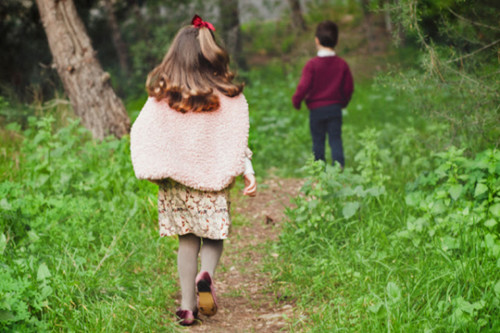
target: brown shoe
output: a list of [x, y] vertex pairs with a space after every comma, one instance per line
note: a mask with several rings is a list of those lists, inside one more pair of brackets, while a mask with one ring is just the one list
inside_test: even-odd
[[198, 291], [198, 308], [200, 312], [206, 316], [212, 316], [216, 314], [217, 310], [217, 304], [215, 292], [215, 288], [213, 284], [213, 281], [210, 275], [207, 271], [201, 271], [196, 278], [196, 284]]

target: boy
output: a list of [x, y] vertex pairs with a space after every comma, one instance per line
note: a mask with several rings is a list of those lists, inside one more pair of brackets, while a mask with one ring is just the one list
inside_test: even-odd
[[310, 111], [310, 128], [313, 144], [313, 151], [315, 160], [325, 160], [325, 139], [327, 132], [332, 155], [332, 163], [338, 162], [344, 168], [344, 158], [341, 135], [342, 115], [342, 109], [348, 105], [353, 92], [353, 79], [349, 67], [345, 61], [336, 55], [334, 50], [338, 39], [338, 28], [336, 24], [328, 20], [319, 23], [316, 30], [315, 39], [318, 52], [316, 57], [309, 60], [303, 69], [302, 76], [292, 100], [294, 107], [300, 109], [302, 100], [304, 99]]

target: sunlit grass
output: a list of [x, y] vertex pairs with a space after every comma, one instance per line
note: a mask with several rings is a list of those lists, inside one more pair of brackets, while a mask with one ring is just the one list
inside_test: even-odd
[[[295, 300], [299, 311], [306, 311], [307, 317], [293, 318], [292, 324], [304, 331], [319, 332], [380, 332], [387, 331], [410, 332], [436, 331], [441, 332], [481, 331], [496, 332], [500, 326], [500, 283], [499, 248], [498, 209], [500, 205], [498, 175], [500, 168], [498, 153], [485, 152], [482, 156], [498, 156], [489, 158], [491, 165], [487, 166], [486, 157], [478, 157], [480, 162], [465, 160], [457, 151], [449, 147], [448, 127], [414, 112], [411, 99], [400, 91], [386, 86], [357, 85], [357, 92], [344, 117], [343, 137], [347, 166], [343, 173], [320, 165], [309, 164], [302, 170], [310, 175], [303, 194], [295, 200], [297, 207], [288, 211], [288, 220], [279, 244], [273, 248], [280, 253], [280, 260], [269, 259], [269, 268], [274, 274], [277, 291], [281, 298]], [[420, 196], [410, 206], [411, 198], [416, 192]], [[302, 152], [296, 147], [290, 154], [297, 156]], [[485, 184], [478, 193], [477, 183]]]

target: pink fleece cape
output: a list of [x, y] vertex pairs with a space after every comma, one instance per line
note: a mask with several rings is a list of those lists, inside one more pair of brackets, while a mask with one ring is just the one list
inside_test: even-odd
[[182, 113], [170, 108], [166, 101], [158, 101], [150, 96], [131, 129], [131, 154], [134, 170], [137, 178], [155, 180], [170, 178], [189, 187], [206, 191], [216, 191], [224, 189], [231, 184], [234, 178], [244, 172], [244, 159], [248, 144], [249, 118], [248, 105], [243, 93], [232, 98], [219, 94], [220, 106], [218, 110], [210, 112], [190, 112]]

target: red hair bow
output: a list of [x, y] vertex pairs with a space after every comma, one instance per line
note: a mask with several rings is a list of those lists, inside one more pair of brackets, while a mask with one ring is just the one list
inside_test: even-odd
[[194, 16], [191, 23], [197, 28], [200, 28], [205, 27], [213, 31], [215, 31], [215, 30], [214, 26], [210, 23], [202, 20], [200, 16], [196, 15], [194, 15]]

